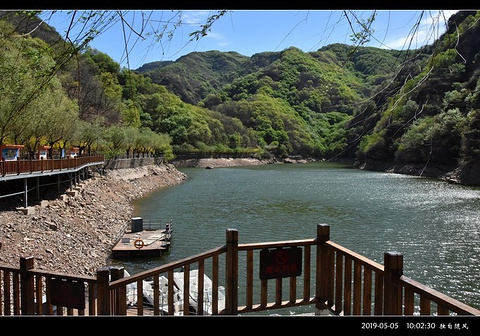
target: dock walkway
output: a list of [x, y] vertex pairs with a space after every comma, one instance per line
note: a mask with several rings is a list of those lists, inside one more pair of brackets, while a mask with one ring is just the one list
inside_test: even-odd
[[[69, 183], [71, 189], [80, 181], [80, 177], [87, 175], [87, 170], [96, 169], [104, 165], [104, 156], [83, 156], [74, 158], [56, 159], [30, 160], [22, 160], [8, 161], [0, 160], [0, 199], [23, 195], [23, 201], [24, 209], [28, 208], [29, 202], [28, 195], [30, 191], [36, 190], [36, 200], [41, 201], [40, 188], [49, 185], [57, 185], [57, 189], [59, 194], [61, 189], [60, 185], [63, 183]], [[23, 186], [15, 181], [23, 181]], [[56, 180], [51, 178], [56, 175]], [[32, 183], [28, 182], [33, 179]]]
[[148, 230], [143, 230], [143, 220], [139, 216], [132, 219], [131, 230], [123, 235], [113, 248], [112, 251], [112, 256], [115, 258], [129, 257], [146, 256], [159, 256], [168, 250], [173, 230], [172, 227], [171, 222], [167, 222], [164, 229]]
[[31, 160], [0, 161], [0, 181], [5, 181], [30, 178], [31, 177], [48, 176], [73, 172], [77, 172], [84, 168], [104, 164], [104, 156], [84, 156], [75, 158], [57, 159]]

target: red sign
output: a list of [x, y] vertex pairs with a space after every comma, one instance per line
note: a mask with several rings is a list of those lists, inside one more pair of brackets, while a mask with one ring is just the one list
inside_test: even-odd
[[83, 282], [76, 282], [67, 280], [57, 279], [50, 279], [49, 284], [51, 296], [51, 301], [52, 305], [62, 306], [63, 307], [81, 309], [85, 309], [85, 286]]
[[260, 280], [287, 277], [297, 276], [301, 275], [302, 257], [302, 249], [298, 247], [291, 247], [293, 248], [281, 249], [283, 248], [267, 250], [269, 249], [260, 250]]

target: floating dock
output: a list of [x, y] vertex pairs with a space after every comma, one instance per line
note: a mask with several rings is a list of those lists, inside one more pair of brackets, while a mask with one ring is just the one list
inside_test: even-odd
[[131, 230], [125, 233], [112, 249], [112, 254], [113, 258], [137, 257], [150, 256], [159, 256], [168, 250], [170, 243], [173, 230], [171, 221], [166, 223], [164, 229], [148, 230], [143, 230], [143, 219], [140, 217], [132, 218], [131, 226]]

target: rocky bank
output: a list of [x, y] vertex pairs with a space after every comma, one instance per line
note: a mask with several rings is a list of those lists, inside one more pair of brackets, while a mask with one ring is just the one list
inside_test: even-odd
[[45, 201], [35, 206], [32, 214], [26, 215], [19, 211], [0, 211], [0, 263], [18, 267], [20, 258], [33, 256], [35, 260], [35, 268], [43, 270], [85, 275], [94, 275], [99, 268], [106, 266], [112, 247], [128, 227], [133, 213], [132, 201], [139, 198], [156, 189], [180, 183], [187, 177], [170, 164], [162, 164], [131, 168], [105, 171], [103, 175], [95, 174], [92, 178], [82, 181], [75, 195], [63, 195], [55, 200]]
[[265, 165], [263, 164], [275, 163], [275, 160], [262, 160], [254, 158], [195, 158], [197, 159], [192, 159], [178, 160], [174, 161], [175, 166], [180, 167], [190, 167], [211, 168], [234, 167], [238, 166]]

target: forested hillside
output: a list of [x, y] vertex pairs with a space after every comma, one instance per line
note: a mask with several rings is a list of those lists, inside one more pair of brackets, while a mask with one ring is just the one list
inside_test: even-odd
[[348, 130], [358, 128], [356, 134], [364, 134], [361, 138], [357, 153], [357, 158], [360, 165], [368, 169], [392, 170], [397, 172], [435, 176], [446, 176], [467, 184], [480, 185], [480, 117], [479, 113], [480, 35], [479, 24], [480, 12], [459, 12], [450, 19], [448, 32], [424, 51], [431, 55], [419, 74], [411, 77], [401, 85], [396, 85], [398, 92], [388, 95], [383, 103], [364, 117], [349, 125]]
[[459, 12], [449, 20], [449, 30], [434, 43], [419, 50], [400, 51], [340, 44], [331, 44], [308, 54], [294, 47], [278, 52], [263, 52], [249, 57], [233, 52], [192, 52], [174, 61], [149, 63], [133, 71], [122, 67], [107, 55], [86, 45], [72, 46], [33, 13], [2, 12], [0, 18], [0, 66], [2, 103], [0, 107], [0, 142], [25, 144], [26, 152], [33, 156], [39, 144], [50, 144], [54, 150], [76, 145], [84, 152], [100, 152], [108, 157], [160, 152], [169, 160], [182, 153], [253, 155], [259, 157], [283, 157], [295, 155], [331, 160], [352, 159], [362, 168], [437, 176], [447, 176], [469, 184], [479, 184], [480, 134], [478, 67], [479, 32], [477, 12]]
[[256, 154], [258, 147], [253, 133], [236, 120], [213, 111], [186, 103], [163, 86], [152, 83], [149, 78], [121, 67], [107, 55], [86, 45], [76, 46], [64, 41], [54, 29], [41, 22], [34, 13], [0, 12], [0, 38], [3, 47], [0, 51], [0, 66], [2, 103], [0, 107], [0, 143], [25, 144], [25, 154], [33, 158], [39, 145], [51, 145], [52, 154], [62, 148], [78, 145], [82, 153], [100, 152], [108, 157], [162, 153], [168, 161], [176, 155], [172, 152], [190, 152], [201, 151], [221, 153], [237, 153]]
[[259, 146], [267, 149], [277, 156], [288, 155], [297, 155], [329, 158], [342, 152], [347, 146], [346, 125], [353, 116], [369, 105], [369, 98], [377, 91], [382, 89], [386, 79], [392, 78], [400, 63], [409, 57], [408, 52], [391, 51], [374, 48], [358, 48], [336, 44], [322, 48], [316, 52], [306, 53], [296, 48], [289, 48], [281, 52], [266, 52], [247, 57], [234, 53], [223, 53], [216, 51], [189, 54], [180, 58], [174, 63], [148, 64], [135, 71], [152, 79], [154, 83], [165, 85], [169, 90], [178, 94], [186, 101], [233, 118], [254, 132]]
[[[480, 136], [477, 98], [479, 69], [478, 52], [480, 47], [478, 22], [479, 14], [474, 11], [460, 11], [449, 19], [449, 30], [433, 44], [418, 50], [397, 51], [335, 44], [324, 47], [315, 52], [305, 53], [293, 47], [277, 53], [268, 52], [255, 55], [248, 59], [238, 58], [238, 69], [234, 72], [230, 66], [229, 79], [232, 72], [237, 76], [218, 89], [218, 80], [214, 87], [204, 83], [206, 96], [198, 96], [199, 105], [239, 119], [246, 126], [254, 130], [260, 145], [268, 148], [278, 155], [298, 154], [329, 159], [348, 158], [356, 160], [358, 166], [366, 169], [385, 170], [428, 176], [443, 176], [468, 184], [480, 185]], [[175, 71], [171, 63], [144, 71], [138, 70], [155, 80], [159, 79], [174, 92], [178, 83], [168, 74]], [[187, 85], [192, 84], [190, 76], [180, 79]], [[201, 59], [206, 64], [211, 56]]]

